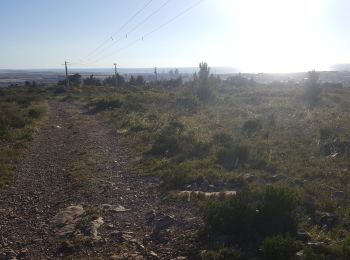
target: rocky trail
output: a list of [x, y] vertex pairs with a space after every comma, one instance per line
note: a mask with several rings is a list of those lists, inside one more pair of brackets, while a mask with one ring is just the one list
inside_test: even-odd
[[53, 259], [57, 258], [78, 259], [186, 259], [191, 258], [191, 244], [184, 241], [201, 225], [201, 221], [197, 216], [197, 211], [182, 203], [169, 203], [158, 193], [159, 179], [152, 177], [147, 177], [128, 170], [128, 165], [131, 156], [128, 150], [128, 143], [117, 136], [109, 125], [97, 114], [86, 113], [76, 106], [65, 102], [51, 102], [49, 118], [35, 137], [26, 157], [17, 168], [16, 179], [0, 193], [0, 259]]

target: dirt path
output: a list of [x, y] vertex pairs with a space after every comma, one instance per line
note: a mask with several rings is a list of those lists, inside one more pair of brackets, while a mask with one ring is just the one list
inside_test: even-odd
[[97, 115], [91, 115], [84, 113], [74, 105], [61, 102], [52, 102], [50, 106], [50, 118], [35, 138], [26, 158], [18, 168], [17, 178], [8, 188], [0, 193], [0, 259], [44, 259], [65, 257], [69, 258], [134, 259], [183, 259], [190, 254], [191, 245], [183, 241], [197, 229], [200, 222], [191, 209], [181, 203], [168, 205], [157, 192], [158, 180], [150, 177], [143, 177], [135, 173], [128, 172], [127, 167], [129, 156], [127, 145], [112, 133], [111, 128]]

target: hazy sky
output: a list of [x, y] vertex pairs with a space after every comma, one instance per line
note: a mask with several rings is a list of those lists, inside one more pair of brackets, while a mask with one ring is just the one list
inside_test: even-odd
[[[301, 71], [313, 69], [327, 69], [329, 65], [339, 63], [350, 63], [350, 0], [205, 0], [185, 14], [142, 40], [143, 36], [164, 24], [199, 0], [121, 0], [0, 0], [0, 68], [58, 68], [66, 60], [71, 61], [73, 67], [109, 67], [116, 61], [119, 67], [172, 67], [197, 66], [200, 61], [207, 61], [210, 66], [233, 66], [244, 72], [276, 72]], [[133, 19], [121, 32], [110, 39], [112, 35], [149, 1], [148, 6]], [[143, 23], [139, 24], [163, 5], [159, 12]], [[97, 47], [107, 40], [105, 47], [91, 53]], [[137, 25], [138, 27], [126, 36]], [[141, 39], [133, 45], [136, 39]]]

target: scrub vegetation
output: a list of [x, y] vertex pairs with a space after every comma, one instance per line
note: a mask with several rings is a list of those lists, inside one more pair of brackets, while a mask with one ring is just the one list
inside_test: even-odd
[[9, 181], [14, 177], [14, 170], [19, 160], [24, 154], [37, 129], [39, 123], [44, 119], [47, 112], [47, 103], [43, 97], [42, 90], [37, 87], [36, 85], [26, 84], [26, 87], [18, 87], [4, 88], [0, 89], [0, 187], [9, 183]]
[[[207, 63], [201, 63], [199, 73], [194, 75], [193, 80], [185, 82], [179, 80], [176, 85], [159, 81], [153, 82], [117, 80], [121, 83], [118, 87], [106, 83], [96, 86], [92, 76], [83, 84], [79, 82], [70, 90], [61, 91], [60, 85], [46, 89], [52, 98], [71, 102], [84, 106], [89, 113], [100, 113], [111, 123], [117, 137], [127, 141], [134, 157], [129, 167], [140, 174], [161, 177], [160, 191], [169, 198], [182, 200], [177, 195], [180, 190], [194, 194], [182, 203], [192, 203], [199, 207], [206, 225], [197, 235], [198, 257], [204, 259], [248, 259], [256, 256], [265, 259], [294, 259], [297, 254], [305, 259], [347, 259], [349, 254], [350, 208], [349, 202], [350, 192], [347, 186], [350, 180], [350, 89], [333, 87], [319, 82], [317, 72], [310, 72], [308, 80], [300, 83], [276, 84], [260, 84], [239, 75], [223, 80], [212, 75]], [[35, 123], [45, 114], [45, 103], [27, 94], [24, 99], [19, 93], [14, 100], [8, 92], [20, 90], [5, 90], [1, 97], [0, 130], [3, 148], [11, 142], [11, 147], [5, 154], [13, 152], [19, 140], [30, 140]], [[5, 159], [0, 165], [4, 169], [9, 166]], [[228, 191], [235, 191], [236, 195], [224, 195]], [[214, 192], [223, 193], [216, 196], [206, 196]]]

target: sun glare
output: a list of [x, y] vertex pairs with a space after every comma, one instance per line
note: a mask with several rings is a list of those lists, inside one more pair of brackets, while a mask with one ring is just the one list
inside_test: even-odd
[[[315, 0], [307, 1], [296, 0], [290, 1], [266, 0], [268, 1], [250, 0], [241, 0], [235, 1], [223, 0], [223, 12], [228, 13], [227, 9], [231, 10], [229, 13], [232, 24], [232, 30], [228, 33], [232, 34], [231, 43], [233, 50], [229, 50], [232, 60], [239, 64], [242, 71], [265, 72], [291, 72], [311, 69], [316, 67], [316, 63], [318, 69], [324, 69], [329, 60], [329, 56], [327, 42], [322, 36], [316, 25], [320, 20], [323, 6], [320, 2]], [[320, 61], [320, 54], [322, 54], [322, 58]]]

